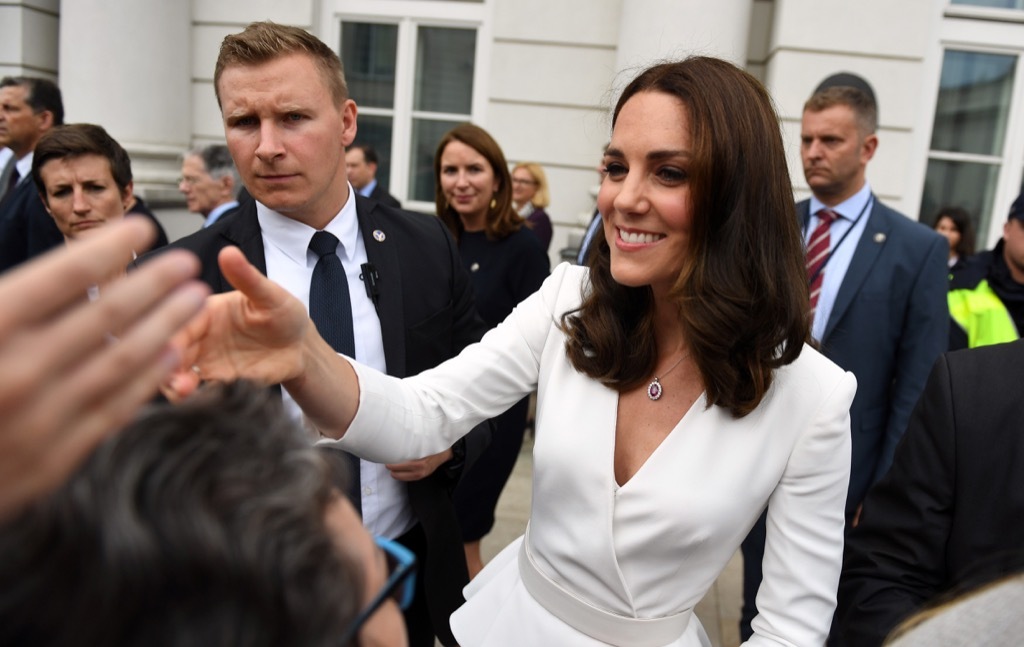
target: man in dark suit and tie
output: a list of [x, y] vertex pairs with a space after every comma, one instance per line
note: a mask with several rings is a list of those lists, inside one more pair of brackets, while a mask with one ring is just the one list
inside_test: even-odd
[[379, 159], [376, 151], [371, 146], [364, 144], [357, 144], [348, 148], [346, 152], [346, 164], [349, 180], [358, 193], [363, 196], [368, 197], [388, 206], [396, 208], [401, 208], [400, 202], [379, 184], [376, 177], [379, 164]]
[[[860, 506], [870, 485], [885, 474], [933, 363], [945, 347], [948, 339], [947, 272], [948, 243], [938, 234], [881, 203], [866, 180], [866, 168], [877, 148], [877, 106], [873, 90], [860, 76], [842, 72], [826, 79], [805, 104], [801, 127], [801, 155], [805, 176], [813, 197], [796, 205], [808, 251], [808, 280], [813, 320], [812, 335], [828, 358], [857, 377], [858, 387], [851, 409], [852, 463], [846, 510], [848, 527], [856, 524]], [[744, 606], [741, 619], [741, 637], [750, 637], [750, 624], [756, 612], [755, 595], [760, 584], [764, 539], [764, 515], [744, 542]]]
[[839, 590], [835, 637], [838, 645], [856, 647], [880, 645], [891, 630], [933, 598], [980, 575], [996, 576], [1004, 565], [1020, 567], [1024, 539], [1024, 402], [1018, 394], [1024, 381], [1024, 340], [947, 354], [937, 361], [888, 473], [867, 495], [860, 524], [850, 533]]
[[11, 182], [0, 204], [0, 272], [5, 271], [35, 256], [63, 243], [63, 238], [46, 209], [30, 177], [35, 145], [43, 135], [63, 123], [64, 112], [60, 90], [54, 83], [46, 79], [31, 77], [4, 77], [0, 82], [0, 146], [8, 146], [14, 153], [14, 168], [9, 177]]
[[[235, 215], [185, 238], [173, 245], [194, 251], [204, 263], [201, 277], [217, 292], [232, 290], [216, 263], [220, 249], [237, 245], [253, 265], [305, 302], [318, 329], [335, 349], [396, 376], [414, 375], [447, 359], [481, 336], [485, 328], [476, 313], [469, 282], [453, 240], [439, 219], [400, 211], [356, 195], [346, 177], [345, 150], [357, 136], [356, 106], [348, 97], [340, 60], [330, 48], [304, 30], [267, 23], [255, 23], [223, 40], [215, 71], [215, 88], [223, 118], [227, 145], [253, 201], [243, 204]], [[417, 553], [420, 563], [417, 598], [406, 614], [411, 645], [432, 647], [435, 635], [446, 645], [454, 645], [447, 618], [463, 602], [461, 590], [468, 580], [460, 533], [449, 495], [460, 464], [478, 453], [489, 436], [484, 428], [466, 442], [439, 455], [404, 464], [383, 466], [360, 460], [355, 503], [361, 506], [364, 522], [373, 533], [400, 541]]]

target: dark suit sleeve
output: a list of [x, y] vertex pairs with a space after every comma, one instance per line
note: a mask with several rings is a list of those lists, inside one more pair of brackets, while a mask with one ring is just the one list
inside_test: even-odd
[[943, 355], [935, 365], [889, 472], [870, 492], [865, 501], [859, 525], [852, 531], [847, 544], [838, 595], [837, 619], [838, 645], [855, 647], [880, 645], [888, 633], [938, 592], [948, 580], [946, 550], [952, 522], [955, 480], [955, 430], [951, 381], [947, 361]]
[[897, 351], [896, 366], [892, 389], [891, 407], [873, 480], [876, 481], [887, 472], [892, 462], [895, 449], [907, 427], [910, 415], [921, 393], [931, 368], [938, 357], [948, 347], [949, 315], [947, 295], [948, 291], [948, 243], [940, 235], [928, 235], [930, 244], [918, 270], [915, 283], [912, 287]]

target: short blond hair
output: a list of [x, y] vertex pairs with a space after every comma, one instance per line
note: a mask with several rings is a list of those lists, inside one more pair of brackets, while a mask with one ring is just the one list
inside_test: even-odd
[[337, 107], [349, 99], [342, 62], [337, 54], [318, 38], [305, 30], [268, 21], [250, 23], [242, 32], [225, 37], [222, 42], [215, 68], [214, 83], [217, 100], [220, 107], [219, 79], [226, 68], [233, 66], [249, 66], [262, 64], [292, 54], [303, 54], [310, 57], [320, 72]]
[[519, 169], [524, 169], [530, 174], [537, 185], [537, 190], [530, 202], [536, 208], [547, 208], [550, 204], [550, 194], [545, 172], [539, 164], [534, 162], [521, 162], [516, 164], [512, 170], [512, 173]]

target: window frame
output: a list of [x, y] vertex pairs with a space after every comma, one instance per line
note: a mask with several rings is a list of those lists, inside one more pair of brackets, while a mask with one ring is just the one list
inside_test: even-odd
[[[974, 214], [981, 221], [987, 220], [987, 227], [977, 232], [977, 251], [992, 248], [1002, 235], [1002, 228], [1009, 205], [1020, 194], [1024, 175], [1024, 11], [988, 8], [960, 5], [946, 5], [939, 26], [939, 37], [927, 56], [925, 67], [928, 71], [923, 87], [930, 100], [921, 102], [919, 122], [924, 125], [920, 130], [917, 147], [923, 154], [915, 156], [913, 172], [917, 189], [910, 206], [924, 224], [931, 226], [930, 218], [935, 215], [920, 212], [929, 160], [937, 160], [990, 163], [998, 157], [999, 163], [992, 208], [990, 214]], [[993, 156], [932, 150], [931, 146], [942, 68], [947, 50], [986, 54], [1009, 55], [1017, 58], [1003, 148], [998, 154]]]
[[[413, 120], [420, 117], [466, 119], [478, 123], [484, 123], [489, 94], [487, 83], [491, 61], [493, 0], [477, 2], [430, 0], [330, 0], [323, 3], [322, 23], [325, 27], [327, 42], [338, 52], [343, 22], [357, 22], [394, 25], [398, 26], [394, 108], [386, 109], [360, 106], [356, 99], [359, 114], [378, 116], [393, 116], [392, 150], [379, 152], [390, 156], [391, 177], [388, 190], [400, 200], [407, 209], [433, 213], [436, 205], [432, 202], [410, 200], [411, 181], [410, 172]], [[472, 29], [476, 31], [476, 43], [470, 113], [466, 115], [418, 111], [413, 109], [416, 62], [416, 41], [419, 27], [434, 27]]]

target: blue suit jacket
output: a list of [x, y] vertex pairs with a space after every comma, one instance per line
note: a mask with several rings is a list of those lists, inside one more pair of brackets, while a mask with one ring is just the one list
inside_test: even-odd
[[[921, 393], [935, 359], [945, 350], [948, 339], [947, 269], [948, 242], [931, 229], [900, 214], [876, 199], [863, 233], [841, 285], [821, 343], [822, 352], [841, 367], [854, 373], [859, 385], [851, 408], [852, 464], [846, 515], [851, 516], [863, 499], [870, 485], [883, 475], [892, 463], [895, 447], [905, 431], [912, 410]], [[797, 204], [797, 214], [805, 228], [809, 219], [809, 200]]]

